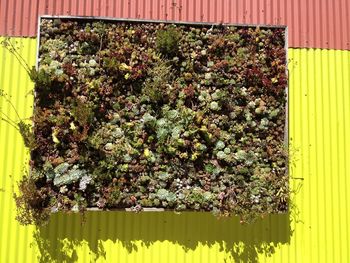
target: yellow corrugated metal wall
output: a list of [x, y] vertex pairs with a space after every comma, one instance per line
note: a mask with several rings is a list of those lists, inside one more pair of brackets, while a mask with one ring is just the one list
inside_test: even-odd
[[[302, 185], [294, 200], [295, 206], [289, 215], [272, 215], [252, 225], [240, 225], [237, 218], [224, 219], [218, 220], [209, 213], [185, 213], [178, 215], [171, 212], [159, 213], [95, 212], [87, 213], [85, 224], [81, 225], [81, 216], [77, 214], [55, 214], [48, 225], [40, 229], [20, 226], [15, 220], [15, 205], [12, 197], [14, 190], [28, 159], [21, 137], [15, 130], [4, 122], [0, 123], [0, 262], [129, 262], [249, 262], [350, 262], [350, 240], [349, 213], [350, 195], [346, 192], [350, 187], [350, 157], [348, 151], [350, 144], [350, 51], [344, 51], [309, 49], [289, 49], [289, 98], [290, 102], [289, 117], [289, 137], [291, 145], [292, 162], [290, 166], [291, 186], [295, 189]], [[0, 88], [12, 96], [12, 101], [21, 116], [25, 118], [31, 116], [32, 96], [25, 96], [33, 87], [25, 71], [10, 53], [0, 47]], [[35, 64], [36, 46], [36, 39], [11, 38], [19, 43], [22, 56], [31, 64]], [[4, 100], [0, 98], [0, 106], [5, 113], [16, 119], [14, 111]]]

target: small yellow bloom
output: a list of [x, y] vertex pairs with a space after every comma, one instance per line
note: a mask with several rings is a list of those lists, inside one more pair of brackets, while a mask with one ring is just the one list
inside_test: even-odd
[[182, 152], [184, 153], [180, 153], [179, 157], [183, 159], [187, 159], [188, 157], [188, 156], [187, 152]]
[[120, 70], [126, 71], [131, 69], [132, 68], [124, 63], [121, 63], [119, 67]]
[[58, 133], [56, 129], [52, 132], [52, 138], [54, 143], [59, 144], [60, 142], [57, 137], [57, 133]]
[[192, 161], [193, 159], [193, 161], [197, 159], [199, 155], [196, 151], [195, 153], [192, 154], [191, 159]]
[[149, 157], [150, 156], [150, 152], [149, 149], [145, 148], [147, 149], [144, 149], [144, 155], [145, 157]]
[[72, 130], [76, 130], [76, 127], [73, 121], [72, 123], [71, 121], [70, 126], [71, 131]]
[[200, 144], [199, 142], [195, 144], [195, 148], [198, 149], [201, 147], [201, 142]]
[[126, 126], [131, 127], [132, 127], [136, 124], [133, 122], [128, 122], [127, 121]]
[[191, 54], [191, 58], [193, 58], [193, 59], [197, 57], [197, 54], [194, 50]]

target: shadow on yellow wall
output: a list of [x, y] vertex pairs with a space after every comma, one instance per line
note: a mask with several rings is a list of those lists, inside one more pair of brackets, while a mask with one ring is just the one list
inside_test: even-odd
[[[185, 212], [179, 215], [172, 212], [152, 212], [136, 213], [120, 211], [114, 212], [100, 211], [102, 212], [87, 212], [84, 218], [79, 214], [68, 214], [60, 213], [52, 215], [49, 224], [38, 229], [35, 235], [36, 242], [41, 253], [40, 262], [48, 262], [52, 260], [70, 262], [74, 262], [79, 258], [74, 248], [85, 243], [97, 258], [106, 257], [106, 253], [103, 242], [110, 240], [115, 243], [120, 241], [123, 247], [130, 253], [139, 249], [135, 242], [141, 241], [142, 246], [148, 247], [157, 241], [162, 242], [167, 241], [181, 246], [185, 251], [194, 250], [199, 244], [211, 247], [215, 245], [219, 246], [221, 251], [229, 253], [235, 261], [250, 262], [257, 262], [259, 253], [270, 257], [279, 245], [289, 243], [292, 232], [290, 226], [290, 214], [271, 215], [252, 224], [246, 225], [239, 224], [239, 217], [224, 218], [218, 219], [210, 213], [194, 212]], [[67, 250], [74, 251], [67, 254]]]

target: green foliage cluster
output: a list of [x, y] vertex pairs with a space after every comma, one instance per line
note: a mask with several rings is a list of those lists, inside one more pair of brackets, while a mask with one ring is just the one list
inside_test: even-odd
[[36, 85], [40, 87], [50, 87], [52, 82], [52, 80], [51, 76], [42, 69], [38, 71], [37, 71], [35, 67], [32, 67], [29, 73], [30, 78], [35, 84]]
[[180, 34], [175, 27], [167, 27], [166, 29], [162, 29], [158, 31], [157, 32], [156, 44], [157, 48], [162, 54], [166, 56], [170, 56], [175, 55], [178, 51], [179, 46], [179, 42], [181, 38]]
[[85, 126], [87, 125], [92, 121], [94, 114], [92, 106], [88, 103], [85, 103], [80, 100], [77, 100], [76, 105], [75, 104], [72, 108], [72, 114], [76, 122], [77, 121], [81, 126]]
[[[34, 179], [33, 180], [34, 175], [23, 174], [24, 175], [19, 183], [19, 194], [14, 194], [14, 198], [16, 203], [17, 209], [17, 214], [16, 218], [18, 222], [24, 225], [31, 225], [29, 224], [41, 225], [48, 221], [51, 211], [50, 207], [49, 209], [50, 196], [48, 188], [38, 188]], [[34, 169], [31, 173], [35, 173]]]
[[21, 135], [24, 141], [24, 145], [28, 148], [30, 149], [34, 149], [35, 147], [35, 139], [34, 135], [32, 131], [31, 124], [29, 123], [25, 123], [25, 122], [21, 120], [18, 124], [18, 128]]
[[154, 67], [149, 68], [148, 72], [149, 78], [146, 79], [143, 86], [142, 93], [146, 96], [148, 96], [151, 102], [158, 102], [166, 98], [167, 90], [169, 87], [172, 76], [172, 72], [171, 67], [167, 61], [161, 60], [155, 63]]

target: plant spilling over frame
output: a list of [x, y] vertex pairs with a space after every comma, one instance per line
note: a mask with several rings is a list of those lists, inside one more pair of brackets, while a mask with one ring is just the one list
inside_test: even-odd
[[[31, 77], [35, 82], [35, 106], [33, 118], [34, 142], [31, 142], [31, 173], [22, 180], [21, 188], [23, 195], [17, 198], [25, 209], [32, 207], [35, 211], [60, 210], [83, 210], [87, 207], [112, 208], [131, 208], [137, 212], [146, 207], [170, 208], [177, 211], [186, 210], [212, 211], [224, 215], [240, 215], [245, 221], [253, 215], [287, 211], [289, 193], [287, 167], [287, 157], [284, 144], [287, 81], [286, 68], [285, 30], [280, 28], [238, 27], [223, 25], [203, 25], [169, 24], [145, 22], [113, 22], [58, 19], [41, 19], [39, 62], [38, 71], [31, 71]], [[28, 203], [22, 202], [26, 195], [30, 195]]]

